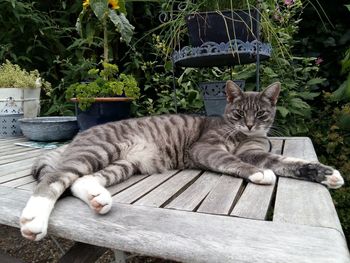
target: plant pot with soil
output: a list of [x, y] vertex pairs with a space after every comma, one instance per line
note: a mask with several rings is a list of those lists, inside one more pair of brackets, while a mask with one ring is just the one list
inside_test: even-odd
[[77, 117], [78, 123], [80, 130], [84, 130], [96, 125], [102, 124], [107, 122], [120, 120], [130, 117], [130, 111], [131, 101], [139, 97], [140, 90], [137, 82], [133, 76], [122, 73], [118, 75], [118, 68], [115, 64], [103, 63], [103, 67], [101, 70], [94, 68], [89, 71], [90, 80], [86, 82], [72, 84], [67, 90], [66, 93], [67, 98], [76, 103]]

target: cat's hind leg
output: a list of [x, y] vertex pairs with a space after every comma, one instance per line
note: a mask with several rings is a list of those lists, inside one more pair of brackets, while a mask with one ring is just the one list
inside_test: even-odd
[[118, 160], [103, 169], [93, 174], [84, 176], [76, 180], [71, 187], [71, 191], [74, 196], [80, 199], [86, 203], [91, 209], [97, 213], [102, 214], [109, 212], [112, 206], [112, 198], [110, 192], [104, 187], [111, 185], [122, 182], [128, 178], [132, 175], [137, 172], [136, 166], [129, 162], [125, 160]]
[[70, 184], [80, 176], [72, 172], [64, 171], [60, 171], [46, 174], [41, 180], [35, 190], [32, 196], [31, 196], [22, 212], [20, 219], [21, 232], [24, 237], [28, 239], [37, 241], [41, 239], [46, 236], [49, 217], [53, 209], [54, 205], [59, 197]]

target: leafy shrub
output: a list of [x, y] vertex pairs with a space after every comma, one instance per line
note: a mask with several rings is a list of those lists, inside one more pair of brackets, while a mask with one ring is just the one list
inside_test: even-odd
[[96, 97], [102, 97], [125, 96], [134, 98], [138, 98], [140, 90], [138, 86], [137, 82], [133, 76], [122, 73], [118, 75], [117, 74], [119, 70], [116, 65], [107, 63], [103, 63], [103, 69], [101, 70], [95, 68], [89, 70], [90, 79], [91, 81], [73, 84], [69, 86], [66, 92], [66, 97], [67, 99], [75, 97], [79, 100], [79, 106], [82, 110], [86, 110], [89, 107]]
[[38, 70], [34, 70], [29, 72], [25, 70], [20, 68], [20, 66], [13, 64], [8, 60], [0, 66], [0, 87], [7, 88], [39, 88], [43, 86], [46, 92], [50, 92], [51, 88], [51, 84], [40, 77]]

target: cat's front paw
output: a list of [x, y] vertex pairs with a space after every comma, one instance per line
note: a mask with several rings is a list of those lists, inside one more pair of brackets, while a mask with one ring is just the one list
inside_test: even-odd
[[298, 177], [304, 178], [308, 180], [318, 182], [325, 185], [329, 188], [334, 189], [336, 189], [340, 187], [344, 184], [344, 180], [340, 174], [339, 171], [335, 170], [331, 167], [315, 162], [316, 163], [311, 163], [305, 164], [300, 168], [299, 168], [297, 176]]
[[28, 202], [22, 213], [20, 218], [20, 222], [21, 232], [22, 236], [30, 240], [37, 241], [41, 240], [46, 236], [48, 224], [49, 216], [51, 212], [53, 207], [53, 203], [50, 199], [43, 197], [31, 197]]
[[332, 171], [334, 172], [330, 175], [326, 175], [326, 180], [322, 181], [321, 183], [325, 185], [329, 188], [331, 189], [335, 189], [339, 188], [344, 184], [344, 180], [339, 171], [335, 170]]
[[267, 185], [274, 184], [276, 180], [276, 176], [272, 170], [267, 169], [260, 172], [257, 172], [251, 175], [248, 179], [252, 182], [258, 184], [265, 184]]

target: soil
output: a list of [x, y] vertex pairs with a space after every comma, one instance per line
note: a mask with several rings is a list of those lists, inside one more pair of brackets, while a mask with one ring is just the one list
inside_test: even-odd
[[[19, 259], [27, 263], [54, 263], [59, 261], [60, 257], [74, 245], [74, 241], [60, 238], [55, 238], [47, 237], [41, 241], [35, 242], [27, 240], [21, 236], [19, 229], [3, 225], [0, 225], [0, 262], [2, 262], [1, 257], [2, 254], [6, 254]], [[126, 254], [131, 257], [127, 261], [127, 263], [176, 263], [173, 261], [167, 260], [144, 256]], [[112, 250], [107, 250], [95, 263], [108, 263], [113, 262], [114, 258]], [[55, 242], [58, 242], [59, 246], [57, 246]]]

